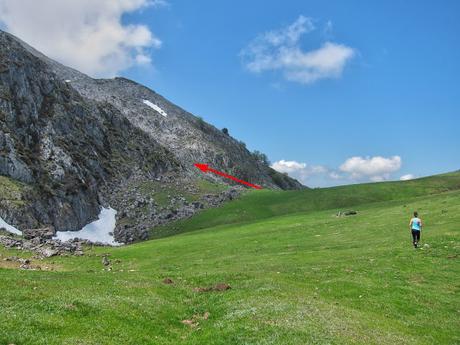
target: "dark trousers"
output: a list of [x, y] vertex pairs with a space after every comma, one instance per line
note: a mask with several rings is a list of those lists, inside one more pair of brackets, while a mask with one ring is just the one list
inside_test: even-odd
[[412, 236], [414, 245], [420, 241], [420, 239], [421, 231], [412, 229]]

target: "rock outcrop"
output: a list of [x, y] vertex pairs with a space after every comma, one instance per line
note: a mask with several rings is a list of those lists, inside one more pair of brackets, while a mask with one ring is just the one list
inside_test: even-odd
[[36, 238], [49, 239], [53, 238], [54, 235], [55, 237], [56, 232], [53, 226], [49, 226], [49, 227], [40, 228], [36, 229], [24, 229], [22, 232], [24, 240], [25, 239], [31, 239]]
[[[150, 89], [124, 78], [106, 79], [94, 79], [50, 59], [10, 34], [0, 31], [0, 191], [0, 217], [20, 228], [37, 228], [53, 226], [56, 231], [77, 230], [96, 218], [102, 205], [110, 205], [119, 212], [115, 238], [123, 243], [147, 238], [150, 228], [167, 221], [190, 216], [199, 209], [216, 205], [228, 199], [233, 192], [228, 192], [221, 186], [228, 186], [228, 182], [214, 176], [205, 176], [194, 168], [193, 163], [202, 162], [266, 188], [297, 189], [303, 187], [300, 183], [271, 169], [268, 165], [246, 149], [244, 144], [173, 104]], [[206, 197], [208, 201], [201, 199], [204, 194], [214, 194], [218, 197]]]

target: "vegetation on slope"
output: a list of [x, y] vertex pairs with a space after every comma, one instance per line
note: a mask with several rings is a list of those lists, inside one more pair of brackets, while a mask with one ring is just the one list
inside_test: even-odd
[[152, 229], [150, 234], [154, 239], [183, 232], [225, 224], [249, 222], [287, 214], [332, 209], [340, 210], [368, 203], [395, 200], [402, 200], [460, 189], [460, 172], [450, 173], [407, 181], [362, 184], [316, 189], [307, 189], [299, 191], [281, 191], [277, 192], [265, 190], [245, 193], [237, 202], [228, 203], [217, 209], [209, 209], [189, 219], [180, 221]]
[[5, 210], [9, 210], [18, 208], [23, 207], [26, 203], [24, 196], [27, 192], [30, 192], [30, 188], [25, 184], [4, 176], [0, 176], [0, 208]]
[[[5, 268], [0, 270], [0, 343], [31, 344], [263, 344], [454, 344], [460, 342], [458, 285], [460, 245], [460, 191], [445, 192], [437, 195], [408, 198], [417, 193], [435, 193], [435, 184], [446, 177], [409, 182], [413, 189], [400, 194], [401, 200], [365, 203], [356, 198], [358, 215], [347, 217], [335, 217], [335, 210], [343, 205], [331, 203], [331, 209], [313, 212], [300, 212], [294, 197], [291, 203], [294, 213], [274, 217], [275, 208], [268, 208], [280, 197], [265, 193], [253, 193], [264, 207], [259, 206], [261, 219], [256, 221], [225, 225], [119, 248], [94, 248], [83, 257], [61, 257], [31, 262], [42, 266], [42, 271], [21, 271], [2, 259], [7, 256], [24, 254], [0, 249], [0, 262]], [[412, 248], [407, 223], [413, 209], [419, 209], [426, 226], [421, 239], [430, 246], [416, 250]], [[233, 287], [226, 291], [199, 292], [196, 288], [213, 286], [221, 281]], [[107, 253], [112, 263], [112, 271], [104, 270], [100, 260], [103, 253]], [[360, 188], [371, 189], [371, 185], [349, 186], [358, 195], [368, 195]], [[216, 215], [222, 220], [231, 208], [219, 208]], [[438, 185], [453, 187], [448, 176], [445, 182]], [[328, 207], [325, 200], [314, 207]], [[164, 284], [164, 278], [170, 278], [173, 284]], [[379, 189], [392, 185], [379, 184], [375, 187]]]

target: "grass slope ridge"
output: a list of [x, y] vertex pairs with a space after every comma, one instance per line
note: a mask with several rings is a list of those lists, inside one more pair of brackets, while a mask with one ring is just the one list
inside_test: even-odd
[[[3, 258], [17, 253], [0, 249], [0, 324], [0, 344], [182, 344], [456, 344], [460, 343], [459, 299], [460, 251], [460, 192], [450, 174], [401, 184], [407, 190], [395, 199], [361, 200], [356, 208], [358, 215], [351, 217], [335, 217], [334, 209], [342, 206], [333, 202], [316, 205], [330, 209], [300, 212], [292, 195], [291, 208], [264, 218], [232, 224], [222, 224], [202, 230], [119, 248], [95, 248], [83, 257], [62, 257], [31, 262], [43, 266], [43, 271], [21, 271]], [[426, 224], [421, 240], [430, 247], [416, 250], [411, 247], [407, 221], [413, 209], [419, 210]], [[221, 282], [229, 283], [232, 289], [224, 292], [197, 292], [195, 288], [212, 286]], [[253, 193], [263, 205], [274, 205], [272, 193]], [[103, 253], [111, 254], [112, 271], [104, 270], [100, 260]], [[357, 195], [366, 195], [370, 185], [349, 186]], [[174, 284], [163, 284], [163, 278], [171, 278]], [[229, 209], [221, 207], [221, 220]], [[192, 320], [192, 325], [184, 324], [182, 320]], [[392, 185], [378, 184], [376, 188]]]
[[405, 181], [359, 184], [327, 188], [307, 189], [300, 191], [260, 191], [247, 193], [238, 200], [216, 209], [209, 209], [189, 219], [150, 230], [152, 238], [158, 238], [184, 232], [225, 224], [250, 222], [265, 219], [271, 217], [301, 212], [311, 212], [321, 210], [334, 209], [339, 210], [373, 202], [410, 199], [419, 196], [425, 196], [460, 189], [460, 172], [449, 173]]

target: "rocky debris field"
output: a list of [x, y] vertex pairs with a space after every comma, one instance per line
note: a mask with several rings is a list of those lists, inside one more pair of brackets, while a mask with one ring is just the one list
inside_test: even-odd
[[36, 238], [45, 239], [52, 239], [56, 232], [54, 228], [55, 227], [50, 226], [48, 227], [41, 228], [35, 229], [23, 229], [22, 234], [24, 239], [29, 240]]
[[[64, 242], [55, 239], [37, 236], [30, 238], [22, 238], [11, 235], [0, 235], [0, 244], [9, 249], [14, 249], [24, 251], [29, 251], [35, 253], [34, 257], [39, 259], [46, 258], [58, 255], [64, 256], [65, 255], [75, 255], [80, 256], [84, 254], [83, 245], [91, 245], [106, 246], [101, 243], [94, 243], [86, 240], [76, 239]], [[38, 229], [37, 234], [42, 232], [43, 229]], [[7, 233], [2, 229], [0, 229], [0, 233]], [[33, 231], [29, 231], [29, 235], [34, 232]]]
[[[207, 192], [201, 188], [197, 187], [191, 180], [177, 181], [177, 177], [165, 176], [152, 181], [146, 181], [140, 177], [136, 178], [132, 176], [130, 182], [125, 184], [122, 190], [117, 193], [113, 193], [107, 203], [116, 210], [120, 210], [117, 214], [117, 222], [114, 234], [116, 241], [123, 243], [131, 243], [137, 240], [145, 240], [149, 238], [151, 229], [170, 222], [191, 217], [201, 210], [212, 207], [217, 207], [228, 201], [236, 199], [245, 189], [238, 186], [231, 187], [221, 186], [221, 190], [211, 190]], [[220, 188], [213, 185], [213, 188]]]

